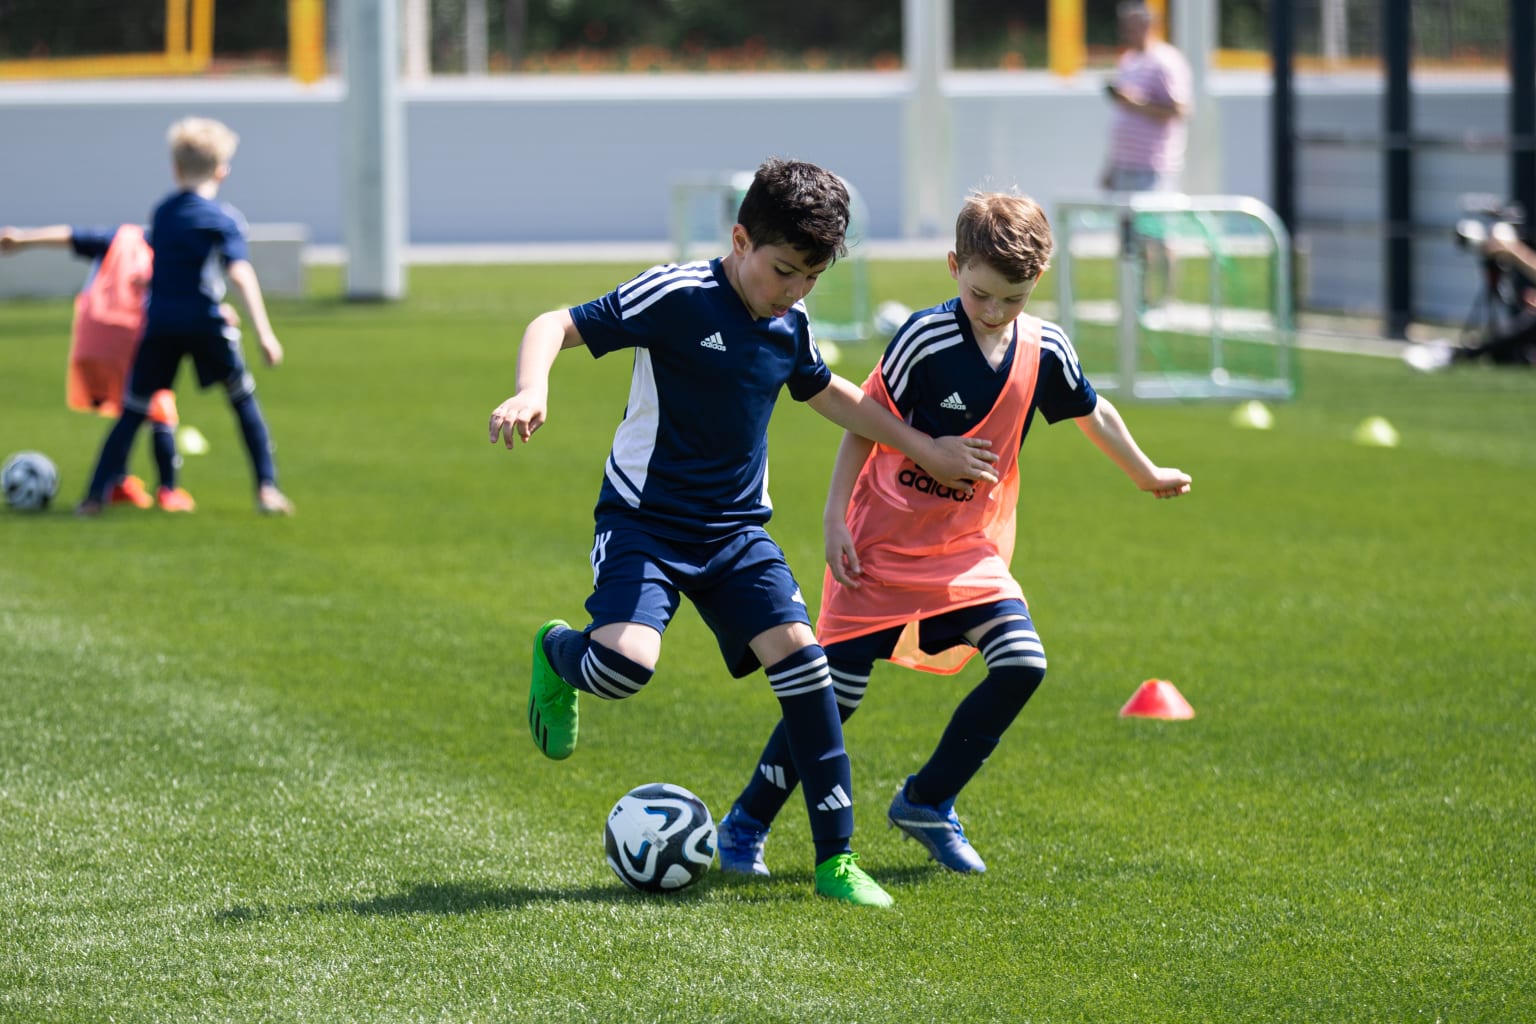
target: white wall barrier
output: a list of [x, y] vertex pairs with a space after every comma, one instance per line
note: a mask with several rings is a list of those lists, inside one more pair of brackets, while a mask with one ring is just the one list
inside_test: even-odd
[[[436, 78], [400, 85], [406, 123], [408, 245], [481, 245], [600, 242], [667, 242], [673, 181], [754, 167], [769, 155], [813, 159], [855, 183], [868, 207], [870, 239], [902, 239], [909, 169], [903, 159], [910, 81], [901, 73]], [[105, 224], [140, 221], [170, 186], [164, 139], [167, 125], [188, 113], [220, 117], [243, 137], [232, 175], [221, 194], [256, 224], [303, 224], [313, 244], [335, 247], [343, 236], [342, 83], [332, 78], [309, 88], [286, 80], [5, 83], [0, 92], [0, 203], [0, 222]], [[1063, 79], [1044, 71], [956, 71], [942, 78], [949, 123], [952, 210], [971, 187], [1022, 189], [1049, 208], [1096, 187], [1110, 113], [1098, 73]], [[1379, 159], [1370, 154], [1310, 150], [1298, 170], [1299, 243], [1310, 247], [1311, 292], [1303, 304], [1379, 309], [1379, 241], [1357, 232], [1359, 218], [1378, 216], [1383, 204]], [[1494, 151], [1426, 155], [1416, 179], [1418, 218], [1432, 228], [1443, 216], [1447, 242], [1428, 238], [1415, 256], [1423, 311], [1458, 320], [1474, 288], [1473, 271], [1447, 240], [1459, 192], [1501, 192], [1508, 159]], [[1210, 73], [1211, 101], [1220, 104], [1219, 192], [1270, 201], [1269, 76], [1236, 71]], [[1508, 80], [1495, 75], [1415, 81], [1415, 123], [1428, 133], [1502, 134]], [[1381, 84], [1375, 76], [1298, 81], [1298, 122], [1310, 131], [1378, 132]]]

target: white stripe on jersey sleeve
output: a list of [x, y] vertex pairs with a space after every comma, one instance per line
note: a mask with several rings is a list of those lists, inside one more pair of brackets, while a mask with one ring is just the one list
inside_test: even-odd
[[900, 369], [900, 365], [931, 328], [954, 322], [953, 314], [940, 310], [928, 314], [904, 326], [899, 330], [888, 348], [885, 361], [889, 377], [893, 377]]
[[1042, 347], [1054, 353], [1061, 362], [1067, 382], [1074, 390], [1081, 387], [1082, 372], [1076, 352], [1066, 334], [1056, 323], [1042, 322]]
[[639, 508], [651, 458], [655, 450], [659, 424], [659, 401], [650, 354], [646, 349], [636, 349], [631, 388], [624, 418], [617, 429], [609, 461], [605, 466], [605, 477], [631, 507]]
[[925, 318], [914, 325], [914, 333], [893, 346], [892, 351], [896, 357], [885, 369], [887, 387], [893, 400], [899, 404], [910, 381], [913, 370], [922, 359], [965, 342], [964, 337], [952, 313], [932, 318]]
[[806, 332], [812, 354], [817, 361], [825, 362], [813, 333], [810, 315], [803, 299], [795, 302], [791, 308], [800, 312], [805, 318]]
[[819, 362], [826, 362], [823, 356], [811, 330], [809, 320], [807, 320], [807, 338], [812, 356]]
[[711, 276], [712, 272], [708, 261], [696, 261], [684, 264], [667, 264], [655, 266], [619, 286], [618, 290], [625, 301], [632, 301], [637, 297], [641, 297], [657, 284], [681, 275], [691, 276], [702, 279]]
[[718, 283], [708, 262], [696, 262], [679, 266], [669, 265], [656, 268], [619, 287], [623, 319], [628, 319], [642, 312], [670, 292], [685, 288], [715, 288]]

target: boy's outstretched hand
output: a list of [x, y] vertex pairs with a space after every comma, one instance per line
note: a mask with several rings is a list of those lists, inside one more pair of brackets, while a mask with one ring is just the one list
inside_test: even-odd
[[978, 481], [997, 482], [998, 476], [992, 467], [999, 458], [989, 450], [992, 443], [987, 439], [950, 435], [933, 439], [935, 455], [922, 463], [922, 468], [941, 484], [969, 493]]
[[513, 448], [515, 439], [528, 444], [532, 434], [545, 422], [547, 400], [542, 396], [525, 392], [520, 392], [499, 405], [491, 415], [489, 423], [490, 443], [495, 444], [504, 437], [505, 448]]
[[265, 363], [270, 367], [276, 367], [281, 365], [284, 355], [283, 347], [275, 336], [268, 333], [260, 338], [259, 344]]
[[1151, 493], [1159, 499], [1175, 497], [1189, 493], [1193, 479], [1187, 474], [1175, 468], [1156, 467], [1151, 477], [1140, 484], [1142, 490]]

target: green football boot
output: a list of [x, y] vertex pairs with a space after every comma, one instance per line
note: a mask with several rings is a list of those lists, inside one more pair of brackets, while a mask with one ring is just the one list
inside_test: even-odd
[[818, 895], [859, 906], [890, 907], [894, 900], [880, 885], [857, 865], [858, 855], [851, 853], [836, 854], [815, 867], [815, 890]]
[[566, 683], [551, 666], [544, 651], [543, 641], [546, 634], [556, 626], [567, 627], [566, 621], [556, 619], [548, 622], [537, 631], [533, 646], [532, 666], [528, 705], [528, 720], [534, 742], [547, 757], [557, 760], [568, 758], [576, 749], [578, 729], [578, 690]]

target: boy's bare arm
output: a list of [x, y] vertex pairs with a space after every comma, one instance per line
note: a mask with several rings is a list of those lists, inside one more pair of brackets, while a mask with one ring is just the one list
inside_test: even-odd
[[283, 357], [283, 349], [274, 332], [269, 321], [258, 279], [254, 268], [250, 262], [245, 260], [234, 260], [227, 266], [226, 275], [240, 294], [253, 328], [256, 332], [263, 356], [268, 365], [274, 367], [281, 364]]
[[69, 225], [53, 225], [45, 227], [28, 229], [17, 228], [8, 226], [0, 229], [0, 253], [10, 253], [38, 246], [68, 246], [72, 241], [73, 233]]
[[857, 588], [862, 571], [847, 522], [847, 516], [855, 483], [874, 446], [874, 442], [851, 432], [845, 432], [839, 446], [830, 482], [824, 516], [825, 558], [834, 578], [845, 586]]
[[1093, 412], [1078, 418], [1075, 422], [1088, 438], [1132, 479], [1140, 489], [1152, 493], [1159, 498], [1169, 498], [1188, 493], [1192, 482], [1190, 476], [1177, 469], [1157, 466], [1141, 451], [1115, 407], [1101, 395]]
[[901, 451], [942, 484], [968, 492], [977, 480], [997, 481], [997, 476], [992, 467], [998, 457], [987, 450], [991, 443], [983, 439], [953, 436], [934, 438], [908, 425], [849, 381], [833, 373], [830, 384], [807, 403], [820, 414], [851, 432]]
[[505, 448], [513, 448], [515, 439], [527, 443], [533, 433], [543, 425], [547, 416], [549, 372], [558, 354], [565, 349], [582, 345], [584, 341], [567, 308], [547, 312], [535, 318], [526, 328], [520, 345], [517, 368], [517, 392], [494, 409], [489, 422], [490, 440], [493, 444], [504, 438]]

